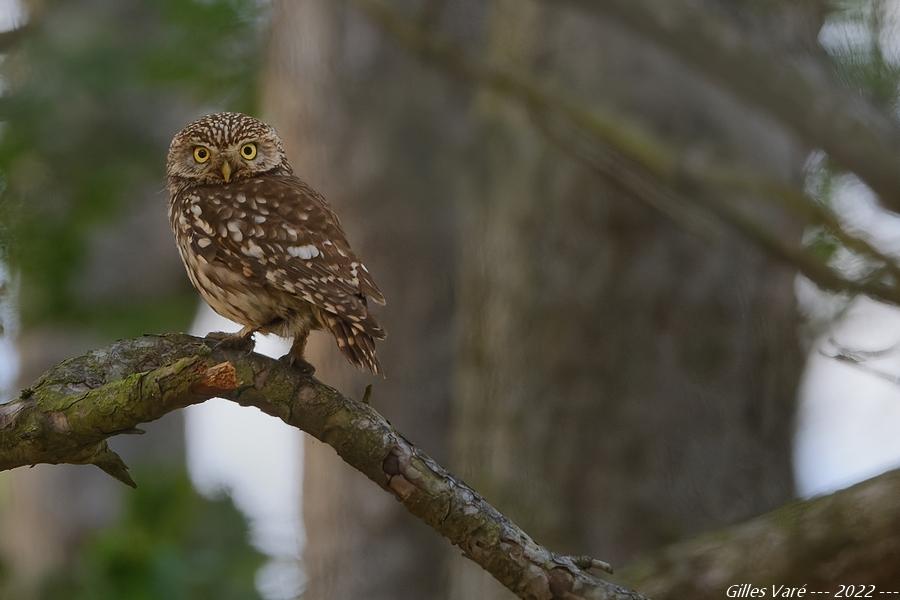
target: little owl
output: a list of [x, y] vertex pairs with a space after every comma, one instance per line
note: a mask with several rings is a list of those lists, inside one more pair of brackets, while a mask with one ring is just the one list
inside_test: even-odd
[[320, 194], [294, 175], [276, 130], [259, 120], [240, 113], [220, 113], [206, 116], [186, 126], [171, 142], [167, 163], [170, 220], [186, 270], [195, 288], [217, 313], [244, 326], [240, 332], [223, 340], [236, 345], [249, 342], [253, 332], [272, 333], [293, 339], [288, 362], [311, 369], [303, 360], [303, 352], [310, 329], [326, 329], [333, 335], [341, 352], [354, 364], [377, 374], [381, 372], [373, 343], [385, 334], [367, 309], [367, 298], [384, 305], [384, 297], [365, 266], [353, 253], [338, 218]]

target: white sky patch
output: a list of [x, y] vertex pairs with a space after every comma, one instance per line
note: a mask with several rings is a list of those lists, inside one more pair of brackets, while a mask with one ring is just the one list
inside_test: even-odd
[[[864, 298], [854, 300], [848, 305], [846, 300], [819, 291], [804, 278], [798, 278], [798, 296], [801, 306], [811, 312], [820, 323], [830, 319], [832, 323], [817, 338], [811, 350], [800, 390], [798, 419], [794, 443], [794, 462], [798, 493], [803, 496], [826, 494], [900, 466], [900, 385], [887, 379], [900, 377], [900, 309]], [[900, 216], [881, 209], [871, 191], [853, 176], [844, 176], [835, 180], [834, 208], [855, 233], [865, 235], [881, 252], [900, 258]], [[843, 50], [866, 51], [871, 41], [869, 29], [860, 21], [853, 23], [837, 22], [824, 26], [818, 40], [836, 53]], [[900, 63], [900, 2], [894, 1], [882, 4], [885, 9], [877, 42], [886, 61], [894, 66]], [[878, 353], [859, 366], [827, 358], [838, 352], [835, 343], [846, 349]], [[846, 251], [840, 251], [835, 262], [847, 275], [860, 275], [866, 264]], [[883, 373], [885, 378], [869, 373], [867, 368]]]
[[[798, 296], [801, 306], [821, 322], [830, 320], [831, 324], [817, 337], [810, 352], [800, 390], [797, 429], [794, 442], [794, 462], [798, 493], [802, 496], [812, 496], [831, 492], [900, 466], [900, 385], [866, 371], [871, 369], [900, 379], [900, 309], [860, 297], [850, 303], [819, 291], [805, 279], [798, 278]], [[857, 233], [862, 233], [882, 251], [893, 256], [900, 256], [900, 217], [879, 207], [870, 191], [852, 176], [838, 178], [834, 194], [835, 208], [845, 223]], [[835, 344], [845, 349], [878, 353], [859, 366], [829, 358], [840, 350]], [[863, 267], [861, 260], [841, 251], [835, 261], [846, 273], [858, 275]]]
[[875, 369], [895, 376], [900, 375], [900, 353], [895, 352], [867, 360], [861, 366], [832, 359], [837, 349], [829, 340], [830, 335], [844, 348], [879, 351], [889, 350], [900, 341], [900, 313], [897, 309], [865, 299], [857, 302], [837, 326], [817, 341], [810, 355], [801, 386], [798, 426], [794, 442], [794, 460], [798, 492], [804, 496], [824, 494], [853, 484], [900, 466], [900, 385], [869, 373], [865, 369]]
[[[299, 431], [254, 408], [242, 407], [232, 402], [215, 399], [186, 409], [186, 440], [188, 468], [195, 486], [205, 495], [213, 495], [222, 490], [227, 490], [239, 508], [249, 518], [253, 543], [273, 559], [258, 574], [257, 585], [264, 597], [271, 600], [287, 600], [297, 597], [303, 585], [300, 557], [305, 535], [301, 519], [302, 437]], [[204, 304], [197, 314], [190, 333], [204, 335], [211, 331], [238, 331], [239, 326], [217, 315]], [[256, 352], [277, 358], [289, 350], [289, 342], [276, 337], [256, 335]]]
[[22, 5], [18, 0], [0, 0], [0, 31], [10, 30], [22, 25], [26, 20], [26, 14]]
[[18, 330], [18, 323], [17, 312], [15, 308], [17, 287], [14, 276], [10, 274], [5, 264], [0, 261], [0, 404], [9, 400], [15, 391], [19, 367], [19, 361], [16, 346], [16, 334]]

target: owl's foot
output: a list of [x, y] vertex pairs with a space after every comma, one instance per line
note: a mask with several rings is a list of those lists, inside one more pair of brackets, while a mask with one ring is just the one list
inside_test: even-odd
[[277, 359], [281, 362], [290, 366], [295, 369], [299, 370], [302, 374], [310, 376], [314, 375], [316, 368], [301, 357], [297, 357], [292, 351]]
[[255, 342], [253, 338], [253, 334], [256, 330], [245, 327], [237, 333], [215, 332], [208, 333], [206, 338], [214, 341], [217, 343], [213, 346], [213, 350], [244, 350], [248, 353], [252, 352], [255, 346]]
[[315, 373], [315, 367], [309, 363], [304, 358], [304, 353], [309, 331], [305, 331], [297, 334], [288, 353], [278, 360], [294, 368], [306, 375], [311, 376]]

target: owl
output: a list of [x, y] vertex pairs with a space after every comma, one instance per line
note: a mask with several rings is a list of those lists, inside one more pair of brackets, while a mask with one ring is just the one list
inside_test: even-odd
[[384, 297], [364, 264], [352, 250], [337, 216], [321, 195], [294, 174], [276, 130], [254, 117], [238, 113], [217, 113], [190, 123], [172, 139], [167, 158], [167, 187], [169, 195], [169, 216], [181, 257], [193, 286], [217, 313], [244, 326], [234, 335], [219, 334], [223, 342], [235, 345], [250, 344], [253, 332], [270, 333], [294, 339], [286, 360], [293, 365], [312, 370], [302, 357], [310, 330], [322, 329], [332, 333], [339, 349], [352, 364], [376, 374], [382, 373], [373, 342], [385, 338], [384, 332], [369, 311], [367, 299], [384, 305]]

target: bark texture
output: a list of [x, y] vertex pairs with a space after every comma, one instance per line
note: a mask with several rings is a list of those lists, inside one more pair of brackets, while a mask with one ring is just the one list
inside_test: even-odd
[[0, 470], [39, 463], [94, 464], [126, 484], [134, 485], [121, 458], [110, 450], [105, 439], [116, 434], [137, 432], [136, 426], [177, 409], [220, 396], [247, 406], [255, 406], [331, 446], [343, 460], [394, 496], [403, 507], [451, 541], [522, 599], [538, 600], [558, 598], [604, 600], [640, 600], [645, 597], [592, 576], [586, 570], [590, 561], [555, 554], [538, 544], [467, 485], [444, 470], [432, 458], [411, 444], [368, 404], [345, 397], [332, 388], [280, 362], [241, 350], [216, 350], [216, 342], [183, 335], [165, 335], [126, 340], [59, 364], [12, 402], [0, 406]]

